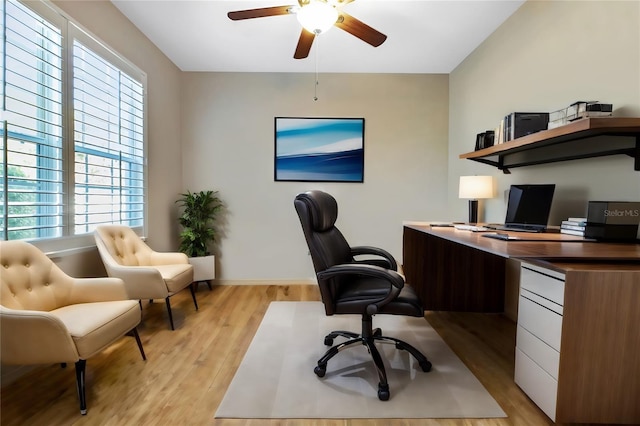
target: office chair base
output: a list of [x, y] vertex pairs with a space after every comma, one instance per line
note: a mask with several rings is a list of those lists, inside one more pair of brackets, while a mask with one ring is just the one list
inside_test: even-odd
[[328, 361], [342, 350], [354, 344], [359, 343], [366, 346], [373, 359], [378, 375], [379, 380], [378, 389], [378, 398], [383, 401], [390, 399], [390, 393], [383, 361], [377, 348], [374, 341], [378, 340], [387, 343], [393, 343], [395, 348], [408, 351], [418, 362], [423, 372], [429, 372], [433, 366], [428, 360], [420, 351], [411, 345], [401, 340], [392, 337], [384, 336], [379, 328], [371, 329], [371, 317], [366, 315], [362, 319], [363, 329], [362, 335], [352, 332], [339, 330], [329, 333], [324, 340], [326, 346], [332, 346], [334, 338], [341, 336], [350, 339], [331, 347], [319, 360], [316, 367], [314, 369], [314, 373], [321, 378], [325, 376]]

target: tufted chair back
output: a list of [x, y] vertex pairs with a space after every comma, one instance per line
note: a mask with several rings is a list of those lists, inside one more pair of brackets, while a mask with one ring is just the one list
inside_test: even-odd
[[117, 278], [76, 278], [68, 276], [41, 251], [36, 247], [24, 241], [0, 241], [0, 358], [3, 364], [13, 364], [22, 365], [75, 362], [77, 387], [81, 413], [86, 415], [85, 376], [86, 360], [106, 348], [127, 333], [132, 333], [135, 337], [144, 360], [145, 356], [136, 328], [141, 318], [140, 307], [136, 301], [128, 300], [124, 282]]
[[114, 260], [119, 264], [125, 266], [133, 266], [152, 265], [151, 261], [152, 251], [132, 229], [126, 226], [114, 225], [105, 225], [97, 228], [95, 232], [98, 234], [104, 246]]
[[8, 308], [24, 310], [51, 311], [58, 308], [69, 305], [73, 288], [73, 279], [67, 275], [42, 252], [34, 246], [23, 241], [6, 241], [1, 244], [0, 255], [1, 270], [0, 277], [1, 286], [0, 293], [0, 304]]
[[94, 235], [98, 250], [109, 276], [123, 279], [128, 294], [131, 299], [165, 299], [167, 306], [171, 328], [174, 329], [169, 297], [189, 286], [196, 309], [198, 309], [194, 289], [191, 285], [194, 277], [193, 267], [184, 253], [176, 252], [158, 252], [152, 249], [129, 227], [120, 225], [101, 225], [96, 228]]

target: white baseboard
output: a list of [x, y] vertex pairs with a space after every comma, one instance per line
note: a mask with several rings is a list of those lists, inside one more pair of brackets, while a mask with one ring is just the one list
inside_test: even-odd
[[293, 285], [316, 285], [317, 283], [315, 279], [283, 280], [237, 280], [217, 279], [213, 281], [213, 284], [218, 285], [278, 285], [282, 286]]

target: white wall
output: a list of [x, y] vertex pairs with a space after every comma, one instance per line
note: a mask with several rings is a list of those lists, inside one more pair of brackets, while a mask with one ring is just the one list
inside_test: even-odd
[[457, 182], [460, 175], [487, 174], [497, 176], [499, 197], [486, 202], [488, 221], [503, 222], [506, 208], [504, 193], [513, 183], [557, 183], [550, 221], [553, 226], [568, 216], [583, 216], [588, 200], [640, 200], [640, 172], [634, 171], [632, 158], [620, 155], [511, 169], [511, 175], [503, 174], [493, 167], [458, 158], [458, 154], [473, 151], [476, 134], [495, 127], [502, 117], [513, 111], [554, 111], [580, 100], [612, 103], [618, 116], [640, 116], [640, 1], [528, 1], [517, 11], [457, 68], [450, 75], [449, 201], [453, 212], [466, 212], [466, 201], [457, 199]]
[[[320, 74], [319, 101], [313, 101], [314, 79], [313, 74], [284, 74], [184, 73], [182, 92], [183, 183], [185, 190], [218, 190], [227, 207], [218, 251], [218, 277], [224, 280], [299, 280], [313, 277], [313, 269], [293, 203], [296, 194], [309, 189], [323, 189], [335, 196], [339, 206], [338, 226], [352, 245], [366, 244], [384, 247], [401, 261], [402, 251], [402, 220], [446, 217], [447, 181], [448, 75], [430, 75]], [[365, 117], [365, 183], [328, 183], [274, 182], [274, 116], [319, 117]]]

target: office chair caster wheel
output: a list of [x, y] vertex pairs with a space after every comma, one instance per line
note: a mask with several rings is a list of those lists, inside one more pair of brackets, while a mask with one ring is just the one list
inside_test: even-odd
[[378, 397], [381, 401], [385, 401], [389, 400], [390, 396], [389, 388], [388, 385], [379, 385], [378, 393]]
[[332, 346], [334, 341], [334, 339], [327, 336], [327, 337], [324, 338], [324, 344], [327, 346]]
[[325, 376], [326, 372], [326, 366], [321, 366], [319, 365], [315, 367], [314, 372], [320, 378]]
[[427, 361], [423, 362], [420, 362], [420, 367], [422, 368], [423, 372], [428, 372], [431, 370], [432, 366], [431, 362]]

